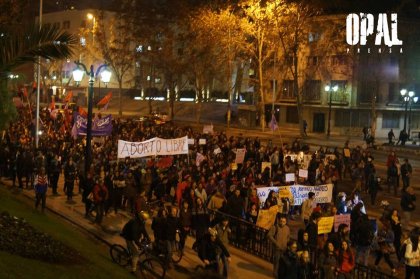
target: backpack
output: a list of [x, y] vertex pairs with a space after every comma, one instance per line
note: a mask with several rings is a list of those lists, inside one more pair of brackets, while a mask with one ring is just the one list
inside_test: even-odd
[[371, 223], [368, 218], [359, 217], [361, 218], [358, 223], [355, 227], [357, 228], [355, 234], [355, 241], [356, 245], [365, 246], [369, 246], [372, 244], [375, 237], [373, 228]]
[[133, 223], [135, 222], [133, 219], [131, 220], [125, 224], [120, 235], [121, 236], [126, 239], [129, 237], [130, 233], [130, 232], [132, 229]]

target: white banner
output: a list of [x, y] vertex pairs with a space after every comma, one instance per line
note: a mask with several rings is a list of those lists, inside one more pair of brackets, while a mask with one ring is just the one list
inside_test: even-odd
[[185, 137], [174, 139], [170, 139], [154, 138], [141, 142], [131, 142], [119, 140], [118, 143], [118, 158], [124, 158], [128, 157], [133, 158], [138, 158], [150, 156], [174, 155], [179, 154], [188, 154], [188, 139], [186, 135]]
[[327, 184], [325, 185], [312, 186], [296, 185], [287, 186], [271, 187], [257, 187], [257, 193], [260, 203], [260, 207], [263, 207], [265, 201], [268, 196], [269, 190], [273, 190], [279, 194], [279, 198], [288, 197], [292, 205], [302, 205], [303, 200], [307, 199], [309, 192], [315, 192], [315, 203], [330, 203], [332, 199], [333, 184]]

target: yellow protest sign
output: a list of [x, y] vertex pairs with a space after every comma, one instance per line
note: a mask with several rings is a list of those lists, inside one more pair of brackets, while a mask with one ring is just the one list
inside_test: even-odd
[[274, 225], [275, 219], [278, 211], [278, 207], [277, 206], [273, 206], [266, 210], [259, 210], [259, 211], [256, 224], [258, 226], [268, 230]]
[[321, 234], [330, 233], [333, 227], [334, 223], [334, 216], [329, 216], [331, 217], [321, 217], [318, 223], [318, 234]]

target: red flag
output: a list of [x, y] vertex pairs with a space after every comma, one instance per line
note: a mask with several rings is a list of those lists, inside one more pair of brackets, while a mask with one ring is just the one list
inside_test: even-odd
[[100, 100], [97, 104], [98, 106], [100, 105], [104, 105], [108, 104], [110, 100], [112, 97], [112, 92], [110, 92]]
[[84, 117], [87, 117], [87, 113], [83, 108], [79, 106], [79, 114]]
[[52, 111], [55, 109], [55, 101], [53, 98], [49, 108], [51, 112]]
[[23, 95], [26, 97], [24, 98], [28, 98], [28, 92], [26, 87], [23, 87]]
[[71, 101], [73, 96], [73, 92], [71, 91], [69, 91], [66, 96], [64, 100], [64, 103], [67, 103]]

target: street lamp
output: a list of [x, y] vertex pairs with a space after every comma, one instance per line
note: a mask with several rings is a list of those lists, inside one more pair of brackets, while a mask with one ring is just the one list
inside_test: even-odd
[[[401, 89], [400, 93], [403, 98], [403, 100], [405, 104], [404, 126], [403, 130], [406, 131], [407, 131], [407, 118], [408, 106], [410, 103], [410, 121], [409, 126], [411, 123], [411, 108], [413, 101], [414, 103], [418, 101], [418, 97], [414, 97], [415, 94], [414, 91], [408, 91], [405, 89]], [[410, 132], [409, 130], [408, 133], [408, 137], [410, 137]], [[410, 126], [409, 129], [410, 130]]]
[[412, 98], [410, 103], [409, 112], [409, 116], [408, 133], [408, 137], [411, 138], [411, 130], [412, 114], [412, 105], [416, 103], [417, 103], [419, 97], [416, 96]]
[[92, 119], [93, 99], [94, 89], [93, 87], [95, 79], [101, 73], [101, 80], [107, 84], [110, 80], [111, 76], [111, 72], [105, 68], [108, 66], [104, 64], [99, 67], [95, 73], [94, 70], [93, 65], [90, 66], [90, 71], [88, 71], [85, 65], [75, 60], [77, 67], [73, 72], [73, 76], [74, 80], [78, 85], [81, 82], [85, 73], [89, 76], [88, 101], [88, 105], [87, 128], [86, 136], [85, 159], [85, 177], [88, 172], [90, 167], [91, 157], [91, 149], [92, 127]]
[[325, 87], [325, 91], [329, 93], [329, 109], [328, 120], [327, 137], [331, 136], [330, 135], [330, 126], [331, 118], [332, 100], [332, 92], [337, 92], [338, 88], [338, 85], [333, 86], [327, 85]]

